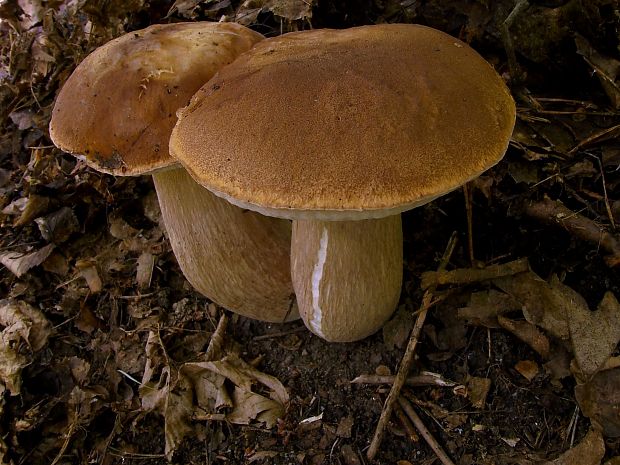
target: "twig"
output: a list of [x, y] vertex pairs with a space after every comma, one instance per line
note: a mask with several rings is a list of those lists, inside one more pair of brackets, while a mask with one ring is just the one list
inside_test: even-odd
[[473, 241], [473, 220], [472, 197], [472, 192], [468, 184], [463, 184], [463, 191], [464, 195], [466, 212], [467, 224], [468, 252], [470, 261], [470, 265], [473, 267], [475, 265], [475, 261]]
[[[404, 383], [410, 370], [422, 327], [424, 323], [428, 310], [432, 303], [435, 286], [432, 286], [425, 291], [420, 307], [420, 311], [413, 329], [410, 335], [407, 347], [404, 354], [390, 391], [386, 400], [367, 453], [368, 460], [373, 460], [380, 446], [385, 429], [390, 417], [395, 403], [399, 396]], [[447, 265], [456, 245], [456, 232], [453, 232], [442, 258], [438, 267], [438, 271], [443, 271]]]
[[394, 408], [394, 412], [406, 431], [409, 437], [412, 442], [419, 442], [419, 437], [411, 421], [404, 411], [400, 404], [395, 404]]
[[568, 154], [572, 154], [586, 146], [600, 141], [605, 139], [614, 137], [616, 135], [614, 133], [620, 131], [620, 124], [601, 130], [590, 136], [581, 141], [571, 149], [568, 152]]
[[593, 221], [569, 209], [560, 202], [546, 198], [542, 200], [526, 206], [524, 211], [527, 215], [549, 224], [559, 225], [575, 236], [583, 240], [596, 244], [615, 257], [615, 261], [620, 260], [620, 241]]
[[603, 166], [600, 158], [595, 156], [591, 155], [597, 162], [599, 169], [601, 177], [605, 205], [612, 231], [614, 232], [616, 231], [616, 227], [614, 218], [609, 201], [607, 192], [606, 183]]
[[428, 289], [433, 286], [448, 284], [466, 284], [508, 276], [524, 272], [529, 270], [529, 264], [526, 257], [503, 264], [489, 266], [482, 269], [466, 268], [457, 269], [450, 271], [435, 271], [422, 273], [421, 288]]
[[408, 400], [401, 396], [398, 400], [400, 405], [409, 418], [421, 435], [432, 449], [436, 455], [444, 465], [455, 465], [453, 461], [448, 456], [424, 424], [422, 420], [417, 414]]
[[[452, 387], [458, 385], [455, 382], [446, 380], [440, 375], [433, 373], [428, 373], [406, 378], [404, 385], [411, 386], [429, 386]], [[394, 375], [383, 375], [385, 376], [375, 375], [363, 374], [350, 381], [351, 384], [393, 384], [395, 377]]]
[[77, 426], [79, 414], [77, 408], [76, 408], [68, 429], [65, 433], [65, 439], [60, 449], [54, 459], [51, 463], [51, 465], [57, 465], [63, 456], [75, 432]]

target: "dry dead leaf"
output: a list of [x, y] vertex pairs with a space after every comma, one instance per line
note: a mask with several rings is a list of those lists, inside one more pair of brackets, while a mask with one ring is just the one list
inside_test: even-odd
[[[167, 358], [161, 356], [164, 349], [159, 337], [155, 332], [150, 331], [146, 346], [147, 360], [140, 389], [140, 394], [143, 411], [158, 411], [165, 419], [165, 455], [170, 461], [174, 452], [182, 441], [192, 430], [190, 422], [193, 411], [193, 398], [191, 388], [183, 377], [179, 377], [174, 368], [167, 363]], [[155, 372], [162, 362], [165, 362], [158, 377], [155, 377]]]
[[31, 194], [28, 198], [21, 213], [19, 218], [14, 223], [15, 226], [21, 226], [27, 224], [50, 209], [56, 202], [47, 197]]
[[556, 280], [548, 283], [531, 271], [511, 276], [494, 280], [495, 285], [521, 302], [524, 315], [529, 322], [544, 329], [555, 337], [565, 340], [569, 339], [569, 331], [566, 314], [572, 312], [573, 308], [585, 305], [585, 300], [572, 289]]
[[155, 264], [155, 256], [148, 252], [143, 252], [138, 258], [137, 262], [136, 279], [138, 287], [141, 290], [147, 289], [151, 283], [152, 275]]
[[350, 438], [352, 433], [352, 428], [354, 424], [354, 420], [353, 416], [349, 415], [341, 419], [338, 424], [336, 432], [336, 436], [344, 438]]
[[90, 290], [93, 294], [100, 292], [104, 288], [95, 263], [93, 260], [78, 260], [75, 264], [76, 268], [78, 269], [80, 274], [85, 280]]
[[526, 321], [515, 321], [502, 316], [498, 316], [498, 321], [501, 327], [509, 331], [521, 340], [527, 344], [544, 358], [548, 358], [550, 353], [550, 344], [548, 338], [534, 325]]
[[[268, 428], [272, 428], [283, 414], [288, 403], [288, 393], [279, 380], [262, 372], [243, 361], [236, 354], [227, 354], [220, 359], [186, 363], [181, 365], [178, 372], [170, 362], [164, 347], [157, 333], [150, 331], [147, 342], [146, 351], [147, 359], [144, 370], [140, 391], [142, 406], [145, 411], [156, 411], [165, 417], [166, 455], [170, 459], [174, 451], [183, 439], [191, 430], [190, 420], [203, 418], [224, 419], [233, 423], [248, 424], [254, 421], [264, 423]], [[223, 355], [222, 333], [227, 320], [222, 317], [207, 352], [210, 356]], [[253, 391], [253, 385], [259, 383], [270, 389], [268, 397]], [[229, 379], [234, 385], [232, 396], [227, 392], [225, 383]], [[218, 412], [225, 408], [230, 410], [225, 415]]]
[[530, 382], [536, 377], [540, 370], [538, 365], [536, 362], [529, 360], [522, 360], [515, 365], [515, 369]]
[[476, 377], [472, 377], [467, 380], [467, 395], [471, 402], [474, 407], [480, 409], [484, 408], [486, 402], [486, 398], [490, 389], [491, 385], [491, 380], [487, 378]]
[[52, 329], [51, 325], [41, 311], [24, 302], [10, 299], [5, 299], [0, 302], [0, 325], [5, 326], [0, 335], [0, 380], [12, 395], [19, 395], [21, 387], [21, 370], [31, 362], [30, 357], [20, 349], [20, 344], [25, 342], [34, 352], [44, 348]]
[[484, 326], [490, 328], [502, 328], [497, 319], [498, 316], [521, 308], [521, 305], [515, 298], [508, 294], [491, 289], [487, 291], [475, 292], [471, 294], [468, 306], [458, 309], [458, 317], [466, 320], [472, 324]]
[[275, 15], [289, 21], [308, 19], [312, 17], [312, 7], [315, 0], [246, 0], [241, 5], [237, 11], [235, 21], [247, 26], [256, 22], [258, 15], [262, 12], [267, 11], [271, 12]]
[[278, 419], [284, 415], [284, 408], [283, 404], [251, 391], [249, 391], [239, 386], [235, 386], [232, 397], [234, 407], [232, 411], [226, 415], [226, 419], [231, 422], [237, 424], [250, 424], [251, 421], [255, 420], [261, 423], [264, 423], [267, 428], [271, 428], [275, 426]]
[[598, 424], [602, 429], [605, 436], [612, 437], [620, 437], [620, 368], [610, 370], [606, 370], [598, 373], [590, 380], [586, 383], [582, 384], [578, 384], [575, 388], [575, 395], [578, 403], [582, 411], [594, 424]]
[[552, 461], [545, 462], [545, 465], [600, 465], [605, 452], [605, 444], [600, 432], [594, 430], [590, 430], [581, 442]]
[[4, 385], [11, 395], [19, 395], [21, 388], [21, 370], [29, 364], [29, 359], [23, 354], [17, 352], [15, 348], [15, 341], [3, 332], [0, 335], [0, 382]]
[[68, 240], [71, 235], [79, 229], [79, 225], [78, 220], [70, 207], [64, 207], [43, 217], [36, 218], [35, 221], [40, 231], [42, 236], [46, 241], [58, 244], [62, 243]]
[[[554, 275], [548, 284], [532, 272], [529, 272], [493, 281], [496, 285], [506, 292], [512, 295], [523, 304], [523, 312], [528, 322], [541, 327], [557, 338], [570, 339], [575, 357], [580, 368], [585, 376], [590, 376], [602, 367], [620, 341], [620, 304], [611, 292], [606, 293], [597, 310], [592, 313], [583, 297], [574, 290], [560, 282]], [[544, 357], [548, 356], [548, 342], [543, 340], [544, 336], [531, 330], [516, 335], [524, 340]], [[499, 319], [512, 327], [517, 323]]]
[[29, 271], [30, 269], [43, 263], [49, 256], [55, 247], [55, 244], [49, 244], [36, 251], [26, 254], [13, 251], [8, 251], [0, 253], [0, 263], [3, 265], [19, 278]]
[[[232, 407], [231, 411], [226, 415], [226, 419], [234, 423], [247, 424], [252, 420], [265, 423], [268, 428], [273, 427], [277, 419], [282, 416], [289, 400], [287, 391], [277, 378], [271, 376], [261, 372], [232, 353], [219, 360], [184, 364], [181, 368], [181, 373], [189, 379], [195, 391], [198, 402], [198, 415], [205, 412], [214, 413], [223, 407]], [[253, 385], [257, 382], [270, 389], [269, 398], [252, 391]], [[224, 384], [225, 379], [231, 380], [235, 386], [232, 399], [228, 397]]]
[[592, 68], [615, 109], [620, 109], [620, 83], [618, 82], [620, 78], [620, 61], [616, 59], [602, 55], [590, 45], [590, 44], [581, 34], [575, 34], [575, 43], [577, 47], [577, 53], [582, 56], [585, 60]]
[[611, 292], [607, 292], [600, 303], [597, 310], [593, 312], [586, 307], [576, 307], [569, 317], [569, 324], [574, 355], [580, 368], [587, 377], [599, 370], [613, 352], [616, 346], [620, 341], [620, 305], [615, 297]]
[[16, 334], [28, 344], [33, 351], [39, 351], [45, 346], [52, 330], [52, 326], [42, 312], [26, 302], [9, 299], [0, 300], [0, 325], [5, 327], [2, 333], [9, 334]]
[[388, 349], [393, 349], [394, 347], [403, 348], [407, 342], [410, 333], [414, 323], [413, 312], [408, 309], [406, 305], [401, 305], [390, 320], [383, 327], [382, 332], [384, 343]]

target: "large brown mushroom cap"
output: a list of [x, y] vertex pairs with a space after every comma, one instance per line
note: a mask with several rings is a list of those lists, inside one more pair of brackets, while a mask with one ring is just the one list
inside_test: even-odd
[[467, 182], [498, 162], [505, 152], [515, 122], [515, 105], [506, 86], [491, 66], [465, 43], [437, 30], [417, 25], [393, 24], [361, 27], [344, 30], [316, 30], [292, 33], [262, 41], [216, 75], [193, 98], [189, 106], [182, 111], [170, 142], [171, 154], [180, 160], [199, 183], [235, 204], [275, 216], [292, 218], [357, 219], [388, 216], [421, 205]]
[[95, 50], [76, 69], [64, 85], [57, 98], [50, 125], [50, 135], [55, 144], [65, 151], [78, 155], [83, 155], [88, 164], [100, 171], [118, 175], [132, 175], [143, 174], [176, 163], [169, 155], [168, 140], [176, 119], [176, 110], [187, 104], [192, 95], [222, 67], [263, 38], [260, 34], [234, 23], [218, 23], [196, 22], [153, 26], [124, 35]]

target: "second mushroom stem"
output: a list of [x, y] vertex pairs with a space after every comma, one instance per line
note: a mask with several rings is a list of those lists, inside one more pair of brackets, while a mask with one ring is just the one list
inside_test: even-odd
[[290, 234], [290, 222], [243, 210], [216, 196], [195, 182], [184, 168], [179, 168], [154, 173], [153, 177], [162, 213], [162, 217], [175, 255], [183, 273], [194, 288], [218, 304], [236, 313], [263, 321], [278, 322], [295, 319], [297, 315], [289, 269]]

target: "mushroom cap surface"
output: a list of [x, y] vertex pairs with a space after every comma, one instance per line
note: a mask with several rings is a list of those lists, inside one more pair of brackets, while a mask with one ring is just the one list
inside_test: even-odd
[[263, 38], [260, 34], [235, 23], [219, 23], [197, 22], [156, 25], [121, 36], [96, 49], [82, 61], [65, 83], [57, 97], [50, 124], [50, 135], [55, 144], [64, 151], [83, 157], [89, 165], [97, 170], [117, 175], [133, 175], [144, 174], [177, 163], [169, 154], [168, 143], [171, 131], [177, 121], [176, 110], [188, 104], [192, 95], [220, 69]]
[[338, 30], [325, 29], [290, 33], [262, 41], [224, 68], [197, 92], [188, 106], [181, 111], [170, 141], [171, 154], [180, 161], [200, 184], [237, 205], [277, 217], [331, 220], [350, 220], [384, 217], [417, 207], [464, 184], [497, 163], [505, 153], [515, 121], [515, 105], [507, 87], [491, 65], [466, 44], [442, 32], [421, 25], [389, 24]]

